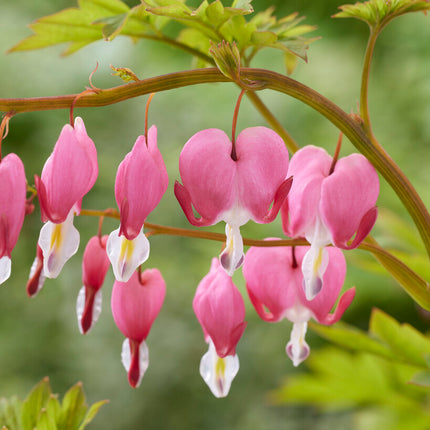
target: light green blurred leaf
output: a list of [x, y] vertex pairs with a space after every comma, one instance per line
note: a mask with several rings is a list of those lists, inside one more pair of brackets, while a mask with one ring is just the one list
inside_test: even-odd
[[430, 354], [430, 338], [424, 335], [408, 324], [401, 324], [390, 316], [378, 309], [373, 309], [370, 321], [369, 334], [363, 331], [343, 323], [339, 323], [333, 326], [322, 326], [314, 323], [310, 323], [310, 327], [321, 336], [332, 342], [343, 347], [356, 351], [360, 351], [373, 354], [393, 361], [419, 367], [424, 369], [428, 368], [428, 357]]
[[[129, 12], [128, 6], [119, 0], [78, 0], [79, 8], [69, 8], [54, 14], [39, 19], [29, 25], [34, 34], [23, 40], [12, 48], [10, 52], [16, 51], [37, 49], [61, 43], [67, 42], [71, 43], [70, 47], [66, 50], [65, 54], [69, 54], [96, 40], [103, 38], [103, 28], [111, 40], [117, 34], [115, 29], [119, 24], [114, 25], [106, 21], [109, 17], [112, 21], [117, 14], [122, 17]], [[97, 23], [98, 20], [106, 20]]]
[[103, 400], [93, 404], [89, 409], [86, 414], [83, 421], [80, 426], [78, 430], [84, 430], [88, 424], [92, 421], [99, 410], [104, 404], [108, 403], [108, 400]]
[[77, 383], [67, 391], [63, 399], [60, 418], [58, 424], [58, 430], [77, 430], [80, 424], [86, 415], [88, 407], [85, 403], [85, 398], [81, 383]]
[[35, 386], [23, 402], [21, 414], [21, 420], [22, 430], [33, 430], [36, 425], [38, 421], [43, 408], [45, 408], [52, 393], [51, 388], [49, 382], [49, 378], [45, 378]]
[[57, 430], [57, 426], [54, 420], [49, 415], [47, 411], [42, 409], [39, 419], [35, 428], [35, 430]]
[[378, 309], [373, 309], [371, 317], [369, 331], [387, 346], [394, 354], [399, 361], [403, 361], [410, 364], [422, 367], [426, 367], [427, 363], [424, 356], [430, 355], [430, 339], [408, 324], [401, 324], [390, 316]]
[[22, 401], [15, 396], [9, 399], [0, 398], [0, 421], [1, 425], [7, 426], [8, 430], [21, 430], [21, 421]]
[[422, 371], [415, 374], [410, 381], [410, 383], [417, 385], [422, 386], [429, 388], [430, 388], [430, 371]]

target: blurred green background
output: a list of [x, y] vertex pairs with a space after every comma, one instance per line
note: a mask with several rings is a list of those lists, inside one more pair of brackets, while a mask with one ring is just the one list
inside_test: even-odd
[[[38, 208], [26, 220], [18, 243], [13, 253], [12, 277], [0, 288], [0, 396], [25, 395], [36, 382], [48, 374], [54, 391], [62, 393], [78, 380], [82, 381], [90, 403], [105, 398], [110, 400], [89, 428], [94, 429], [266, 429], [351, 428], [354, 415], [347, 413], [323, 414], [312, 408], [270, 405], [267, 393], [295, 370], [283, 351], [289, 338], [290, 324], [286, 321], [271, 325], [260, 321], [245, 296], [248, 326], [237, 350], [242, 367], [226, 399], [214, 399], [198, 373], [199, 362], [207, 347], [191, 306], [196, 285], [209, 269], [211, 258], [219, 253], [221, 244], [197, 240], [158, 236], [151, 238], [151, 255], [145, 266], [160, 268], [168, 287], [164, 306], [149, 335], [150, 366], [138, 390], [130, 389], [120, 358], [122, 335], [114, 324], [110, 310], [110, 294], [113, 276], [109, 271], [103, 289], [103, 312], [93, 331], [86, 336], [79, 335], [75, 313], [75, 300], [81, 285], [81, 257], [86, 241], [97, 232], [98, 219], [82, 217], [74, 221], [81, 234], [81, 249], [67, 264], [58, 279], [46, 281], [44, 289], [34, 300], [26, 296], [25, 288], [41, 224]], [[76, 5], [75, 0], [16, 0], [2, 3], [0, 18], [0, 54], [1, 62], [0, 97], [26, 97], [78, 93], [88, 85], [88, 77], [98, 61], [99, 68], [93, 79], [94, 85], [104, 88], [120, 85], [122, 81], [111, 75], [110, 65], [131, 68], [141, 79], [191, 68], [191, 57], [159, 43], [145, 41], [134, 44], [128, 39], [119, 37], [112, 42], [97, 42], [66, 58], [59, 57], [65, 46], [7, 55], [5, 51], [31, 33], [25, 26], [39, 17]], [[376, 136], [410, 178], [427, 204], [430, 200], [430, 171], [428, 167], [430, 134], [430, 18], [416, 14], [396, 19], [382, 34], [376, 48], [370, 84], [370, 109]], [[275, 4], [277, 17], [297, 11], [306, 17], [305, 23], [319, 25], [314, 35], [322, 38], [310, 45], [308, 63], [300, 62], [293, 77], [317, 90], [348, 112], [357, 110], [362, 62], [367, 36], [366, 24], [353, 20], [331, 19], [341, 1], [277, 1], [253, 0], [256, 12]], [[186, 228], [187, 223], [173, 195], [173, 183], [179, 178], [178, 157], [184, 143], [198, 130], [215, 127], [229, 131], [238, 91], [231, 83], [184, 88], [157, 94], [151, 105], [149, 122], [157, 125], [159, 145], [169, 172], [170, 185], [159, 206], [147, 219], [151, 222]], [[96, 186], [84, 199], [83, 208], [100, 209], [115, 207], [114, 184], [117, 166], [144, 128], [145, 97], [107, 107], [75, 110], [75, 114], [84, 118], [88, 133], [97, 145], [100, 171]], [[345, 287], [357, 285], [357, 297], [343, 319], [366, 329], [371, 309], [375, 306], [427, 332], [428, 321], [411, 300], [383, 271], [372, 273], [362, 270], [372, 260], [361, 251], [352, 251], [347, 256], [350, 263]], [[68, 110], [20, 114], [11, 120], [9, 135], [3, 144], [3, 153], [16, 152], [24, 162], [29, 183], [39, 174], [63, 126], [68, 120]], [[284, 95], [264, 91], [260, 95], [300, 145], [316, 144], [333, 153], [338, 133], [332, 125], [309, 108]], [[392, 211], [410, 223], [395, 194], [381, 180], [381, 194], [378, 202], [381, 212]], [[277, 51], [268, 50], [255, 58], [254, 66], [283, 72], [282, 55]], [[266, 123], [245, 98], [239, 113], [238, 129]], [[246, 225], [242, 235], [252, 237], [283, 236], [278, 220], [270, 225]], [[385, 244], [394, 243], [380, 219], [374, 235]], [[324, 342], [309, 332], [308, 342], [315, 351]], [[106, 219], [103, 232], [107, 234], [117, 227], [117, 222]], [[233, 278], [241, 291], [246, 292], [241, 273], [236, 273]], [[342, 155], [354, 151], [352, 146], [346, 139], [342, 149]], [[222, 225], [211, 229], [222, 233]]]

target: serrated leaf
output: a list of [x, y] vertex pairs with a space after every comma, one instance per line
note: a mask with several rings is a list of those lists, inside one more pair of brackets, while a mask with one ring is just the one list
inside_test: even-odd
[[58, 425], [58, 430], [77, 430], [79, 426], [86, 414], [88, 407], [85, 403], [85, 398], [81, 383], [78, 383], [70, 388], [65, 395], [61, 407], [61, 413]]
[[407, 13], [414, 12], [425, 12], [430, 9], [430, 3], [425, 0], [371, 0], [363, 3], [357, 3], [340, 6], [341, 11], [334, 15], [335, 18], [356, 18], [365, 22], [371, 27], [374, 28], [380, 27], [381, 28], [394, 18]]
[[21, 413], [21, 422], [23, 430], [33, 430], [33, 429], [37, 423], [43, 407], [44, 409], [48, 401], [52, 392], [49, 382], [49, 378], [45, 378], [35, 386], [26, 398], [23, 403]]
[[378, 309], [373, 309], [371, 317], [369, 331], [376, 336], [387, 345], [390, 349], [399, 359], [416, 366], [426, 367], [427, 365], [424, 355], [430, 355], [430, 339], [408, 324], [401, 324], [390, 316]]
[[270, 31], [254, 31], [251, 35], [251, 43], [254, 45], [266, 46], [270, 46], [277, 42], [277, 35]]
[[69, 8], [54, 14], [40, 18], [30, 25], [30, 27], [34, 34], [28, 37], [10, 49], [10, 52], [24, 50], [38, 49], [44, 47], [66, 42], [71, 42], [74, 46], [66, 51], [66, 53], [74, 52], [78, 49], [96, 40], [103, 38], [103, 30], [107, 23], [94, 24], [95, 21], [127, 13], [130, 9], [124, 3], [119, 0], [78, 0], [79, 8]]
[[192, 11], [189, 7], [185, 5], [183, 1], [177, 0], [150, 0], [142, 1], [142, 3], [147, 6], [146, 10], [152, 14], [164, 16], [176, 19], [188, 18], [192, 15]]
[[109, 17], [102, 18], [97, 20], [92, 23], [95, 24], [103, 24], [102, 31], [103, 36], [105, 40], [112, 40], [119, 34], [123, 27], [128, 17], [128, 12], [123, 14], [117, 15]]
[[85, 417], [78, 430], [84, 430], [87, 425], [91, 422], [99, 411], [100, 407], [109, 402], [108, 400], [103, 400], [93, 404], [89, 409]]

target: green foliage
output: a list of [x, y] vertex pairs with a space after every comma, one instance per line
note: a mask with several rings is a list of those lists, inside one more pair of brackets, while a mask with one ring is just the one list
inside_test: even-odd
[[430, 421], [430, 412], [427, 406], [430, 399], [430, 338], [422, 334], [408, 324], [401, 324], [391, 317], [376, 308], [371, 315], [369, 334], [341, 322], [331, 328], [312, 324], [312, 329], [322, 336], [340, 346], [341, 348], [332, 347], [312, 352], [306, 363], [311, 373], [302, 373], [291, 376], [282, 386], [271, 394], [272, 401], [276, 403], [312, 404], [324, 410], [347, 410], [354, 409], [356, 414], [355, 429], [416, 430], [426, 430]]
[[354, 407], [356, 411], [355, 428], [370, 430], [383, 428], [385, 430], [423, 430], [428, 429], [430, 414], [427, 407], [430, 396], [428, 390], [408, 383], [415, 369], [407, 365], [389, 361], [363, 352], [355, 354], [336, 348], [331, 347], [318, 351], [312, 351], [311, 355], [306, 362], [311, 373], [302, 373], [290, 376], [282, 386], [271, 395], [272, 401], [279, 404], [287, 403], [304, 404], [312, 404], [323, 410], [349, 410]]
[[[369, 333], [357, 329], [344, 323], [339, 323], [335, 326], [329, 327], [321, 326], [314, 324], [311, 325], [312, 329], [320, 335], [328, 340], [348, 349], [365, 352], [374, 355], [382, 357], [396, 363], [408, 365], [416, 368], [416, 374], [420, 370], [426, 372], [430, 372], [430, 338], [424, 335], [408, 324], [401, 324], [391, 317], [378, 309], [374, 309], [370, 320], [369, 329]], [[424, 385], [426, 376], [421, 374], [417, 380], [421, 383], [418, 385]], [[415, 378], [411, 377], [411, 382], [415, 382]]]
[[363, 3], [356, 3], [353, 5], [346, 5], [340, 6], [341, 12], [334, 15], [334, 17], [341, 18], [348, 18], [350, 17], [359, 19], [367, 23], [372, 28], [382, 28], [390, 21], [394, 18], [401, 15], [412, 12], [425, 12], [430, 9], [430, 3], [426, 0], [371, 0]]
[[[292, 55], [307, 60], [306, 51], [309, 45], [315, 38], [304, 37], [308, 33], [315, 30], [314, 26], [300, 24], [303, 18], [294, 13], [278, 20], [273, 15], [273, 7], [257, 14], [247, 21], [245, 17], [253, 12], [250, 0], [234, 0], [230, 6], [224, 6], [221, 0], [216, 0], [211, 3], [205, 0], [195, 9], [187, 6], [183, 0], [146, 0], [140, 5], [130, 9], [127, 5], [119, 0], [78, 0], [78, 8], [69, 8], [55, 14], [38, 19], [30, 27], [34, 33], [13, 47], [10, 51], [31, 50], [66, 42], [70, 43], [64, 54], [71, 54], [86, 45], [100, 39], [112, 40], [119, 34], [131, 37], [132, 39], [149, 38], [171, 44], [195, 55], [200, 58], [202, 66], [212, 63], [209, 51], [211, 42], [217, 44], [225, 41], [235, 43], [240, 53], [242, 64], [248, 66], [253, 57], [263, 48], [274, 48], [283, 51], [288, 59], [287, 70], [291, 73], [296, 63], [290, 59]], [[179, 23], [182, 27], [175, 38], [166, 34], [163, 29], [171, 21]]]
[[81, 383], [74, 385], [65, 395], [62, 404], [58, 401], [58, 396], [53, 394], [49, 382], [49, 378], [44, 378], [40, 383], [35, 386], [24, 401], [19, 400], [16, 396], [9, 399], [0, 398], [0, 423], [6, 430], [83, 430], [93, 419], [102, 405], [108, 401], [100, 401], [94, 404], [90, 408], [85, 402], [85, 397]]

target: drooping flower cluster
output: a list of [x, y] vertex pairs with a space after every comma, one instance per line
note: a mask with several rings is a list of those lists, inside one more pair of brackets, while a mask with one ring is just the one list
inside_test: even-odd
[[[198, 285], [193, 302], [193, 308], [209, 348], [200, 361], [200, 374], [215, 397], [226, 397], [240, 367], [236, 349], [246, 327], [244, 300], [231, 279], [241, 264], [250, 300], [261, 319], [271, 322], [288, 319], [293, 325], [286, 352], [297, 367], [311, 352], [305, 338], [308, 321], [312, 318], [322, 324], [333, 324], [339, 320], [354, 298], [355, 289], [351, 288], [342, 295], [334, 313], [330, 313], [340, 294], [345, 279], [346, 265], [342, 250], [356, 248], [373, 228], [377, 214], [376, 202], [380, 188], [376, 171], [364, 156], [355, 153], [335, 162], [323, 149], [312, 146], [302, 148], [289, 160], [288, 152], [280, 136], [266, 127], [252, 127], [242, 131], [236, 140], [218, 129], [202, 130], [190, 138], [180, 154], [179, 167], [182, 183], [175, 182], [174, 192], [189, 222], [195, 226], [209, 226], [224, 220], [226, 224], [226, 244], [218, 259], [213, 259], [209, 272]], [[120, 227], [108, 235], [101, 235], [101, 223], [97, 235], [90, 239], [85, 249], [82, 263], [83, 285], [78, 295], [76, 309], [79, 329], [84, 335], [92, 329], [101, 312], [101, 288], [110, 265], [116, 279], [113, 286], [111, 305], [114, 321], [125, 337], [122, 350], [122, 359], [131, 387], [138, 387], [148, 366], [149, 356], [146, 341], [152, 326], [161, 309], [166, 292], [166, 284], [158, 268], [141, 271], [140, 266], [149, 257], [149, 242], [143, 231], [146, 219], [159, 203], [167, 188], [169, 179], [157, 142], [157, 128], [153, 126], [137, 139], [132, 149], [119, 165], [115, 183], [115, 196], [120, 215]], [[82, 119], [77, 118], [73, 125], [64, 126], [51, 155], [46, 162], [40, 178], [36, 175], [35, 182], [44, 224], [39, 237], [36, 258], [31, 269], [27, 290], [28, 296], [35, 296], [42, 288], [45, 278], [57, 277], [65, 263], [78, 249], [79, 235], [72, 219], [81, 212], [82, 199], [95, 183], [98, 172], [96, 147], [87, 134]], [[0, 283], [10, 276], [10, 254], [16, 243], [28, 204], [24, 168], [18, 157], [12, 153], [0, 161]], [[244, 256], [240, 227], [250, 220], [260, 223], [271, 223], [281, 211], [284, 234], [293, 238], [305, 238], [311, 246], [267, 247], [251, 247]]]

